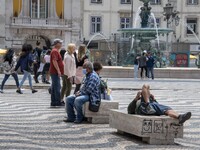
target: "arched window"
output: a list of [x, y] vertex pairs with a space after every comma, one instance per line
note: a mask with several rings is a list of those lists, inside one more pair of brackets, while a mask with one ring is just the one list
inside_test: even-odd
[[47, 18], [48, 16], [48, 0], [29, 0], [31, 1], [30, 5], [31, 5], [30, 9], [31, 8], [30, 10], [31, 18]]

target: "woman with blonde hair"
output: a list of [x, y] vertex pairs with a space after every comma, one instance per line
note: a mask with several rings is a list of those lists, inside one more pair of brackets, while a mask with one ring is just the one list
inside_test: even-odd
[[65, 97], [69, 96], [72, 88], [72, 82], [71, 82], [73, 77], [75, 76], [76, 72], [76, 64], [74, 55], [73, 55], [75, 51], [76, 45], [72, 43], [68, 44], [67, 50], [64, 56], [64, 61], [63, 59], [64, 65], [64, 74], [62, 78], [63, 79], [63, 83], [62, 86], [63, 84], [61, 91], [61, 103], [64, 103], [63, 99], [65, 94]]
[[75, 52], [74, 54], [76, 61], [76, 84], [75, 82], [76, 86], [74, 93], [75, 93], [80, 90], [81, 85], [84, 75], [82, 71], [83, 69], [83, 65], [87, 60], [88, 62], [88, 56], [86, 54], [86, 45], [82, 44], [79, 46], [78, 53], [78, 58]]

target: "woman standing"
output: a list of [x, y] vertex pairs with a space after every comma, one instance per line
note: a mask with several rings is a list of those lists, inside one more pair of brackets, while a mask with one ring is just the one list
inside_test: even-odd
[[78, 52], [78, 59], [76, 53], [74, 53], [74, 54], [76, 61], [76, 69], [77, 67], [76, 72], [76, 87], [74, 93], [74, 94], [78, 91], [80, 90], [81, 84], [84, 76], [82, 72], [84, 61], [85, 63], [88, 59], [87, 55], [86, 54], [86, 46], [83, 44], [82, 43], [79, 47]]
[[13, 49], [10, 48], [7, 52], [4, 57], [3, 67], [4, 71], [4, 78], [1, 84], [0, 94], [1, 93], [3, 93], [3, 89], [6, 81], [7, 81], [10, 76], [11, 75], [12, 75], [16, 83], [17, 89], [17, 91], [16, 92], [20, 94], [22, 94], [22, 93], [19, 87], [19, 82], [17, 73], [14, 71], [16, 64], [16, 57]]
[[63, 83], [62, 86], [63, 84], [61, 91], [61, 103], [64, 103], [62, 102], [64, 97], [65, 94], [65, 97], [69, 96], [72, 88], [72, 83], [71, 81], [73, 80], [76, 73], [76, 67], [75, 58], [73, 54], [75, 52], [75, 48], [76, 48], [75, 44], [71, 43], [72, 44], [68, 44], [68, 48], [66, 54], [65, 52], [63, 63], [64, 61], [64, 74], [62, 78], [63, 79]]
[[15, 72], [19, 67], [21, 67], [21, 71], [22, 71], [24, 75], [21, 82], [20, 81], [19, 87], [20, 89], [23, 85], [23, 84], [28, 77], [29, 83], [29, 85], [32, 91], [32, 93], [34, 93], [38, 91], [34, 89], [33, 88], [32, 83], [32, 79], [31, 75], [32, 67], [34, 60], [33, 62], [32, 49], [33, 51], [32, 45], [28, 44], [24, 44], [22, 47], [22, 51], [20, 55], [20, 57], [15, 68]]

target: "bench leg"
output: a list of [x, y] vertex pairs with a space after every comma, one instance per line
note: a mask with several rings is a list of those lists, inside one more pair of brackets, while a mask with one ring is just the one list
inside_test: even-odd
[[117, 129], [117, 132], [120, 134], [124, 134], [125, 132]]

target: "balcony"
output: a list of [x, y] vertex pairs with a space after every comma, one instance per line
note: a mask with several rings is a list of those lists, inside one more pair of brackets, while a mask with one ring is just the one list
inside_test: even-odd
[[54, 29], [58, 28], [59, 29], [70, 29], [72, 26], [72, 22], [68, 20], [64, 19], [45, 18], [39, 19], [32, 18], [26, 17], [20, 18], [22, 17], [11, 17], [11, 26], [13, 27], [30, 28], [39, 28]]

